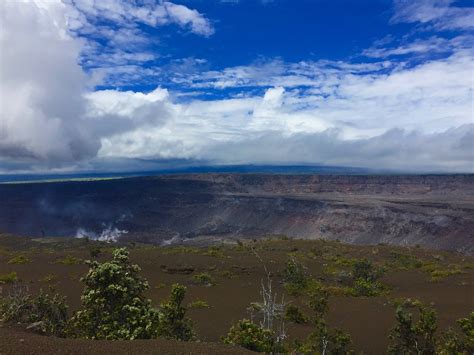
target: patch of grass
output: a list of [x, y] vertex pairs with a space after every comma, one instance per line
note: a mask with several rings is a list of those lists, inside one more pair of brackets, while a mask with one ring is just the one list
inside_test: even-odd
[[402, 270], [408, 270], [422, 268], [423, 264], [418, 257], [412, 255], [399, 253], [400, 252], [391, 251], [388, 256], [388, 260], [385, 266], [389, 269]]
[[177, 254], [195, 254], [200, 253], [200, 249], [192, 247], [178, 246], [174, 246], [176, 247], [167, 247], [162, 249], [162, 253], [165, 254], [172, 254], [170, 255]]
[[77, 265], [82, 263], [83, 262], [82, 259], [75, 257], [71, 255], [68, 255], [63, 258], [61, 258], [57, 259], [54, 263], [58, 264], [69, 265]]
[[51, 274], [49, 274], [43, 277], [38, 280], [40, 282], [45, 282], [47, 283], [52, 282], [58, 280], [58, 276]]
[[0, 284], [14, 283], [14, 282], [18, 281], [18, 277], [16, 272], [11, 272], [6, 274], [0, 275]]
[[438, 281], [449, 276], [456, 275], [464, 273], [460, 265], [455, 264], [451, 264], [447, 266], [434, 263], [425, 263], [421, 269], [429, 274], [431, 278], [431, 281]]
[[218, 257], [222, 258], [225, 257], [221, 247], [217, 246], [210, 246], [205, 253], [203, 254], [207, 256]]
[[330, 295], [337, 296], [353, 296], [353, 291], [351, 287], [343, 286], [326, 286], [326, 289]]
[[206, 301], [202, 300], [197, 300], [192, 302], [191, 302], [186, 306], [190, 309], [203, 309], [210, 308], [209, 304]]
[[155, 289], [162, 289], [166, 287], [168, 285], [165, 283], [158, 283], [155, 287]]
[[225, 278], [229, 279], [233, 279], [238, 277], [238, 275], [234, 273], [233, 272], [228, 270], [225, 270], [221, 272], [220, 275]]
[[193, 276], [193, 281], [198, 284], [206, 286], [212, 286], [216, 284], [216, 283], [213, 277], [208, 273], [204, 273], [197, 274]]
[[7, 263], [10, 264], [26, 264], [31, 262], [31, 260], [25, 256], [23, 255], [18, 255], [10, 259]]

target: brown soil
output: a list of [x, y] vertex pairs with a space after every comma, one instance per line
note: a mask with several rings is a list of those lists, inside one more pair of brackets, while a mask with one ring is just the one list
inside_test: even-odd
[[[129, 342], [101, 342], [81, 340], [68, 340], [37, 336], [8, 328], [0, 328], [0, 345], [1, 353], [53, 351], [60, 348], [65, 353], [79, 352], [84, 353], [92, 352], [175, 353], [223, 353], [237, 350], [219, 346], [220, 339], [237, 320], [250, 316], [246, 310], [251, 302], [260, 301], [260, 283], [265, 274], [261, 263], [250, 251], [256, 249], [274, 275], [274, 284], [279, 295], [285, 294], [282, 285], [282, 270], [290, 252], [306, 266], [311, 276], [328, 285], [337, 285], [329, 271], [349, 270], [337, 262], [357, 258], [367, 257], [386, 271], [381, 281], [391, 289], [389, 293], [376, 297], [356, 297], [340, 295], [331, 295], [329, 312], [327, 318], [330, 325], [339, 327], [351, 334], [354, 349], [369, 354], [380, 354], [386, 351], [388, 344], [387, 336], [394, 323], [394, 313], [393, 300], [401, 298], [418, 299], [426, 303], [432, 303], [438, 314], [440, 332], [455, 325], [455, 321], [474, 310], [473, 294], [474, 258], [454, 253], [382, 245], [372, 246], [356, 246], [326, 241], [284, 240], [264, 240], [256, 242], [246, 242], [243, 247], [232, 245], [222, 246], [219, 250], [191, 247], [156, 247], [136, 244], [131, 250], [131, 260], [142, 267], [142, 275], [149, 281], [150, 287], [148, 295], [155, 305], [168, 296], [171, 284], [177, 282], [188, 286], [186, 303], [198, 300], [205, 300], [211, 308], [191, 309], [187, 313], [195, 322], [200, 340], [211, 344], [190, 343], [186, 344], [160, 340]], [[102, 245], [103, 254], [98, 261], [105, 261], [110, 257], [112, 246], [83, 240], [52, 239], [32, 240], [24, 238], [0, 236], [0, 275], [14, 270], [23, 283], [28, 285], [32, 293], [52, 287], [66, 296], [72, 312], [80, 307], [80, 296], [83, 286], [79, 280], [88, 268], [82, 264], [63, 264], [56, 262], [67, 256], [83, 259], [90, 258], [89, 251], [93, 245]], [[297, 339], [302, 340], [311, 332], [311, 325], [288, 325], [290, 341]], [[196, 284], [192, 276], [207, 271], [216, 281], [217, 285], [209, 287]], [[458, 269], [459, 273], [433, 280], [429, 271], [429, 266], [442, 270]], [[294, 297], [286, 295], [285, 300], [298, 305], [308, 312], [306, 295]], [[31, 261], [25, 264], [8, 264], [9, 259], [18, 255], [26, 255]], [[398, 258], [422, 262], [423, 267], [403, 264]], [[3, 294], [7, 293], [10, 285], [1, 285]]]
[[244, 349], [238, 348], [215, 343], [188, 343], [162, 339], [126, 341], [108, 341], [100, 340], [94, 341], [79, 339], [65, 339], [43, 336], [27, 332], [23, 330], [15, 328], [0, 328], [0, 355], [36, 354], [128, 354], [241, 354], [252, 353]]

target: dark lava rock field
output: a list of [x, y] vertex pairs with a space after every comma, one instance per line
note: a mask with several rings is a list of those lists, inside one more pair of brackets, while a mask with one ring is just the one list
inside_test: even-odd
[[474, 255], [474, 175], [408, 175], [404, 176], [382, 175], [284, 175], [262, 174], [187, 174], [79, 182], [75, 181], [9, 184], [0, 184], [0, 232], [39, 237], [44, 236], [86, 236], [105, 239], [121, 238], [130, 241], [164, 244], [184, 242], [206, 243], [241, 238], [257, 238], [273, 236], [313, 239], [322, 238], [356, 244], [368, 244], [419, 245], [427, 248], [452, 250]]

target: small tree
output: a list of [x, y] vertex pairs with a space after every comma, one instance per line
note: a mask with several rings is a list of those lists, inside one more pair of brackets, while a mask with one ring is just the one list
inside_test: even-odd
[[350, 352], [351, 337], [348, 334], [337, 328], [332, 329], [328, 327], [324, 318], [328, 310], [328, 303], [329, 293], [321, 284], [316, 287], [314, 287], [310, 295], [309, 306], [313, 310], [314, 314], [312, 318], [314, 329], [309, 336], [305, 343], [299, 346], [297, 350], [304, 353], [313, 353], [325, 355], [326, 354], [331, 354], [342, 355]]
[[352, 294], [355, 296], [377, 296], [384, 290], [384, 286], [377, 280], [380, 276], [381, 272], [374, 267], [372, 263], [367, 259], [362, 259], [355, 262], [353, 266], [352, 277]]
[[140, 269], [138, 265], [131, 264], [129, 260], [129, 254], [126, 248], [120, 248], [113, 251], [113, 259], [109, 262], [99, 263], [95, 261], [86, 261], [90, 268], [86, 276], [80, 280], [85, 283], [85, 288], [81, 299], [83, 308], [74, 315], [73, 322], [79, 336], [92, 339], [142, 339], [154, 337], [157, 333], [159, 314], [152, 308], [150, 300], [145, 298], [143, 294], [148, 287], [148, 283], [139, 277]]
[[166, 302], [161, 304], [159, 319], [159, 324], [157, 332], [158, 336], [162, 336], [183, 341], [195, 340], [196, 336], [193, 330], [192, 320], [185, 318], [186, 308], [182, 306], [186, 291], [186, 287], [178, 284], [173, 284], [170, 299]]
[[[263, 260], [253, 248], [252, 250], [254, 254], [262, 264], [266, 275], [266, 283], [263, 278], [261, 281], [261, 290], [262, 302], [253, 302], [249, 308], [251, 320], [244, 319], [240, 321], [230, 329], [229, 334], [222, 340], [227, 343], [240, 345], [251, 350], [265, 352], [280, 353], [284, 352], [284, 347], [283, 342], [287, 336], [285, 326], [285, 305], [283, 296], [280, 303], [277, 300], [277, 294], [273, 287], [272, 275]], [[260, 325], [254, 324], [254, 312], [256, 312], [260, 319]]]
[[368, 282], [374, 282], [378, 279], [379, 275], [378, 271], [376, 269], [373, 265], [369, 260], [364, 258], [355, 262], [353, 266], [353, 276], [354, 280], [362, 279]]
[[[422, 304], [421, 302], [407, 300], [396, 307], [396, 319], [397, 323], [390, 333], [389, 337], [392, 342], [388, 349], [389, 354], [435, 354], [435, 334], [437, 327], [437, 319], [435, 310]], [[412, 314], [408, 310], [408, 308], [414, 308], [418, 310], [418, 321], [414, 322]]]
[[284, 279], [285, 287], [288, 292], [292, 294], [297, 294], [308, 286], [309, 278], [306, 267], [299, 262], [293, 257], [290, 257], [285, 266], [284, 273]]

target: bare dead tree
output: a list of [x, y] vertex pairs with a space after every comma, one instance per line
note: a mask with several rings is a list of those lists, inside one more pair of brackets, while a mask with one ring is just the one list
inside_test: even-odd
[[252, 252], [260, 261], [264, 269], [267, 280], [261, 279], [261, 289], [260, 293], [262, 296], [262, 302], [256, 302], [252, 304], [250, 308], [251, 314], [251, 319], [253, 322], [253, 311], [257, 311], [261, 314], [262, 318], [260, 322], [260, 327], [270, 330], [275, 331], [276, 335], [276, 342], [282, 342], [287, 337], [285, 325], [284, 316], [286, 305], [284, 301], [284, 295], [282, 295], [280, 303], [277, 300], [277, 294], [273, 288], [272, 274], [268, 269], [265, 262], [256, 251], [256, 250], [252, 248]]

